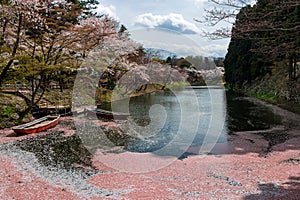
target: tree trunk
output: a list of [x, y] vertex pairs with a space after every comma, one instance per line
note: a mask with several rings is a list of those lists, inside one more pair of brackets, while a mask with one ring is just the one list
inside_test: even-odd
[[291, 55], [289, 58], [289, 64], [288, 68], [289, 80], [292, 80], [293, 74], [293, 59]]
[[[7, 18], [5, 16], [3, 20], [4, 22], [2, 29], [2, 35], [0, 37], [0, 44], [1, 46], [4, 45], [5, 41], [4, 38], [5, 32], [6, 34], [6, 29], [8, 22]], [[2, 50], [0, 50], [0, 54], [2, 54]]]
[[7, 64], [2, 71], [0, 75], [0, 86], [1, 88], [4, 79], [7, 73], [13, 62], [13, 59], [11, 59]]
[[17, 50], [19, 46], [21, 34], [22, 26], [22, 15], [20, 15], [19, 18], [18, 28], [17, 32], [17, 36], [13, 49], [11, 56], [11, 59], [10, 60], [6, 65], [0, 75], [0, 88], [6, 75], [13, 62], [15, 56], [17, 52]]
[[148, 84], [145, 84], [143, 90], [146, 91], [147, 89]]
[[17, 114], [19, 115], [19, 119], [17, 120], [22, 120], [30, 111], [31, 113], [32, 108], [36, 106], [40, 101], [43, 97], [45, 92], [45, 90], [44, 88], [42, 94], [40, 94], [39, 98], [35, 101], [33, 100], [24, 111], [21, 111]]
[[[59, 87], [60, 87], [60, 92], [63, 92], [64, 82], [63, 82], [63, 79], [61, 77], [59, 77]], [[61, 75], [60, 75], [61, 76]]]
[[20, 111], [18, 114], [19, 116], [18, 120], [22, 120], [32, 109], [34, 105], [32, 104], [28, 106], [24, 111]]
[[[34, 81], [34, 77], [32, 77], [31, 94], [31, 99], [27, 99], [31, 102], [30, 103], [27, 108], [23, 111], [18, 112], [19, 118], [18, 120], [22, 120], [30, 111], [31, 113], [32, 108], [34, 108], [41, 100], [44, 96], [46, 89], [46, 88], [43, 84], [43, 82], [46, 86], [46, 83], [44, 83], [46, 76], [42, 74], [41, 75], [41, 79], [40, 79], [38, 84], [35, 84]], [[42, 90], [41, 94], [38, 94], [39, 89], [43, 89]]]
[[293, 71], [294, 74], [293, 75], [295, 76], [293, 77], [295, 81], [297, 77], [297, 58], [295, 55], [294, 60], [294, 67], [293, 65], [294, 69], [294, 73]]

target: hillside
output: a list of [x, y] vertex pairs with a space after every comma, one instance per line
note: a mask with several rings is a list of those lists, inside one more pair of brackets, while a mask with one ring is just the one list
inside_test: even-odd
[[262, 78], [258, 78], [253, 81], [251, 85], [245, 85], [243, 91], [250, 95], [277, 105], [284, 108], [296, 113], [300, 114], [300, 80], [299, 78], [295, 80], [290, 80], [286, 74], [286, 68], [283, 63], [277, 63], [273, 68], [271, 74], [267, 74]]
[[300, 31], [300, 6], [298, 1], [293, 0], [291, 1], [258, 1], [256, 4], [242, 8], [239, 12], [236, 18], [235, 24], [232, 30], [232, 35], [227, 54], [224, 61], [225, 71], [225, 80], [228, 88], [240, 91], [268, 101], [277, 104], [294, 112], [300, 113], [300, 88], [299, 79], [300, 75], [299, 71], [300, 47], [299, 33]]

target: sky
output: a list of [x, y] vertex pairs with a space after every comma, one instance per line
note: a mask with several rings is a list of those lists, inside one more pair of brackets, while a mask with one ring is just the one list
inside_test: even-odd
[[[100, 4], [96, 10], [99, 14], [106, 14], [115, 19], [121, 24], [124, 24], [130, 34], [132, 39], [142, 44], [146, 48], [153, 48], [164, 49], [172, 52], [179, 56], [185, 56], [192, 55], [222, 57], [226, 55], [229, 39], [215, 40], [210, 40], [201, 36], [204, 31], [213, 30], [213, 28], [201, 23], [196, 22], [193, 18], [203, 19], [204, 9], [214, 6], [206, 0], [99, 0]], [[231, 24], [224, 24], [229, 26]]]

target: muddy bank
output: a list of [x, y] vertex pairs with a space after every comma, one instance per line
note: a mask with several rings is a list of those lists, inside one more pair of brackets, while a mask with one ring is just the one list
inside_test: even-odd
[[289, 128], [293, 128], [300, 129], [300, 115], [284, 109], [274, 105], [258, 99], [256, 98], [250, 97], [246, 97], [247, 100], [255, 103], [260, 104], [266, 107], [271, 109], [275, 114], [281, 116], [282, 121], [283, 125], [284, 125]]

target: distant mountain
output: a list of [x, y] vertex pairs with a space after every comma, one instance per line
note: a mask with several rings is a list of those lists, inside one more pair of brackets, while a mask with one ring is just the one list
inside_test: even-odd
[[164, 60], [168, 58], [169, 57], [177, 56], [176, 54], [167, 50], [162, 49], [150, 48], [145, 48], [145, 51], [149, 57], [154, 58], [158, 58]]

